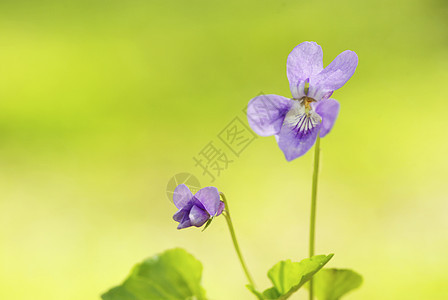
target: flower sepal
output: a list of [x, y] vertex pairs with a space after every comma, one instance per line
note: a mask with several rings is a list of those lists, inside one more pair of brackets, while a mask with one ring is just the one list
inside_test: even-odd
[[209, 226], [213, 220], [214, 218], [215, 217], [211, 217], [206, 223], [201, 232], [205, 231]]

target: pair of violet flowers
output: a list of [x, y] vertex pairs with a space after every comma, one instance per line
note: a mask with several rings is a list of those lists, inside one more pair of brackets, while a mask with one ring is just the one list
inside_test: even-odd
[[[264, 95], [253, 98], [248, 104], [247, 113], [249, 124], [256, 133], [262, 136], [274, 136], [287, 161], [291, 161], [303, 155], [314, 145], [314, 167], [312, 179], [309, 245], [309, 257], [298, 262], [283, 260], [277, 263], [267, 272], [272, 286], [262, 291], [257, 288], [245, 262], [237, 240], [226, 196], [215, 187], [210, 186], [202, 188], [194, 194], [185, 184], [178, 185], [174, 192], [173, 201], [178, 210], [172, 218], [179, 223], [177, 228], [202, 227], [207, 228], [215, 216], [223, 215], [227, 223], [232, 242], [248, 283], [246, 287], [259, 300], [286, 300], [303, 286], [309, 290], [309, 300], [320, 299], [335, 300], [360, 286], [363, 280], [361, 275], [349, 269], [324, 268], [334, 255], [315, 255], [315, 231], [317, 199], [317, 190], [320, 150], [320, 137], [324, 137], [331, 131], [338, 116], [340, 105], [335, 99], [330, 98], [334, 91], [342, 87], [354, 73], [358, 63], [357, 55], [352, 51], [345, 51], [338, 55], [324, 70], [322, 61], [323, 57], [321, 46], [313, 42], [304, 42], [295, 47], [287, 58], [287, 72], [292, 98], [288, 98], [277, 95]], [[120, 299], [206, 299], [205, 292], [201, 285], [202, 264], [186, 251], [178, 248], [167, 251], [136, 265], [122, 285], [113, 288], [102, 296], [103, 300]]]
[[[334, 91], [342, 87], [353, 75], [358, 64], [358, 58], [355, 52], [347, 50], [338, 55], [324, 70], [323, 65], [323, 52], [321, 46], [314, 42], [303, 42], [294, 48], [287, 58], [287, 75], [292, 96], [291, 98], [271, 94], [258, 96], [249, 101], [247, 110], [248, 122], [252, 129], [260, 136], [270, 136], [274, 135], [280, 148], [289, 162], [305, 154], [314, 144], [318, 135], [324, 138], [331, 130], [339, 113], [340, 105], [337, 100], [330, 98]], [[193, 195], [186, 185], [181, 184], [176, 188], [173, 198], [175, 206], [179, 209], [173, 217], [179, 223], [178, 230], [192, 226], [200, 227], [210, 219], [221, 214], [224, 208], [224, 204], [220, 199], [218, 190], [213, 187], [205, 187]]]

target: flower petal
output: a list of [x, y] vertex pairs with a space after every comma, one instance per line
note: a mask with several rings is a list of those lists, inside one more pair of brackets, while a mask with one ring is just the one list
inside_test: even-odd
[[330, 132], [336, 120], [339, 113], [340, 107], [339, 102], [334, 99], [328, 99], [317, 102], [314, 108], [316, 113], [319, 114], [322, 119], [322, 122], [320, 132], [320, 137], [323, 137]]
[[192, 226], [201, 227], [210, 217], [210, 215], [205, 211], [194, 205], [191, 210], [189, 216], [190, 221]]
[[305, 110], [305, 106], [301, 103], [297, 101], [285, 117], [285, 120], [279, 135], [278, 144], [280, 148], [284, 153], [286, 159], [290, 161], [303, 155], [314, 145], [316, 138], [321, 126], [321, 118], [313, 111], [311, 111], [307, 114]]
[[188, 216], [191, 209], [193, 205], [192, 202], [187, 203], [184, 207], [180, 209], [173, 215], [173, 219], [177, 222], [182, 222], [182, 220], [186, 217], [184, 216]]
[[256, 133], [261, 136], [269, 136], [279, 133], [285, 116], [289, 110], [293, 103], [293, 101], [284, 97], [276, 95], [263, 95], [253, 98], [249, 103], [247, 109], [247, 115], [249, 124], [254, 131]]
[[197, 192], [194, 196], [204, 207], [207, 212], [208, 212], [210, 216], [215, 216], [218, 211], [220, 204], [220, 197], [218, 189], [215, 187], [210, 187], [212, 186], [203, 188]]
[[192, 202], [191, 202], [181, 210], [186, 213], [182, 214], [182, 218], [179, 225], [178, 225], [177, 229], [181, 229], [186, 228], [192, 226], [189, 215], [191, 209], [193, 205], [192, 206]]
[[177, 222], [181, 222], [184, 217], [184, 216], [189, 212], [183, 209], [181, 209], [177, 211], [173, 216], [173, 220]]
[[180, 184], [175, 188], [173, 196], [173, 201], [176, 207], [179, 209], [183, 208], [193, 197], [193, 195], [189, 189], [185, 184]]
[[337, 56], [323, 71], [316, 75], [310, 77], [308, 96], [318, 101], [326, 97], [325, 95], [331, 96], [332, 92], [340, 88], [351, 78], [355, 71], [358, 64], [358, 58], [355, 52], [347, 50]]
[[182, 222], [178, 225], [177, 229], [183, 229], [189, 227], [193, 226], [192, 225], [190, 220], [188, 219]]
[[287, 75], [290, 85], [291, 92], [294, 98], [299, 99], [305, 95], [304, 93], [305, 83], [308, 78], [321, 72], [323, 68], [323, 54], [322, 49], [316, 42], [303, 42], [294, 48], [287, 58]]

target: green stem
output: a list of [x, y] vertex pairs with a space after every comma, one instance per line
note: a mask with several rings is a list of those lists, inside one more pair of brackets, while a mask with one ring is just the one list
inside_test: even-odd
[[230, 214], [229, 207], [227, 200], [225, 196], [221, 191], [220, 194], [222, 198], [225, 205], [225, 210], [223, 213], [227, 222], [231, 236], [234, 246], [235, 249], [243, 269], [248, 281], [251, 286], [255, 288], [255, 285], [253, 280], [247, 268], [247, 266], [242, 255], [238, 242], [236, 238], [235, 232], [231, 218]]
[[[309, 246], [309, 257], [314, 256], [315, 246], [315, 232], [316, 210], [316, 201], [317, 195], [318, 175], [319, 164], [320, 144], [320, 137], [318, 133], [315, 145], [314, 161], [313, 180], [312, 184], [311, 207], [310, 227]], [[309, 299], [313, 300], [313, 279], [310, 280]]]

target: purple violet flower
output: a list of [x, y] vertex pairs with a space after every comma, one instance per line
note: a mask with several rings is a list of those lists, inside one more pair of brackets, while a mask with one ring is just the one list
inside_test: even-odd
[[347, 50], [338, 55], [327, 67], [323, 70], [323, 54], [322, 49], [316, 42], [303, 42], [294, 48], [287, 58], [287, 74], [292, 95], [291, 99], [277, 95], [262, 95], [254, 98], [248, 103], [247, 113], [249, 124], [256, 133], [261, 136], [275, 136], [279, 146], [288, 162], [305, 154], [314, 144], [319, 133], [322, 138], [329, 133], [333, 126], [338, 115], [340, 104], [334, 99], [329, 99], [334, 91], [342, 87], [351, 77], [354, 73], [358, 63], [358, 58], [355, 52]]
[[216, 187], [207, 187], [200, 189], [194, 196], [185, 184], [179, 184], [174, 191], [173, 200], [174, 204], [179, 210], [174, 214], [173, 219], [180, 223], [176, 229], [181, 229], [193, 226], [200, 227], [206, 223], [210, 219], [221, 214], [224, 208], [224, 202], [221, 201], [219, 192]]

